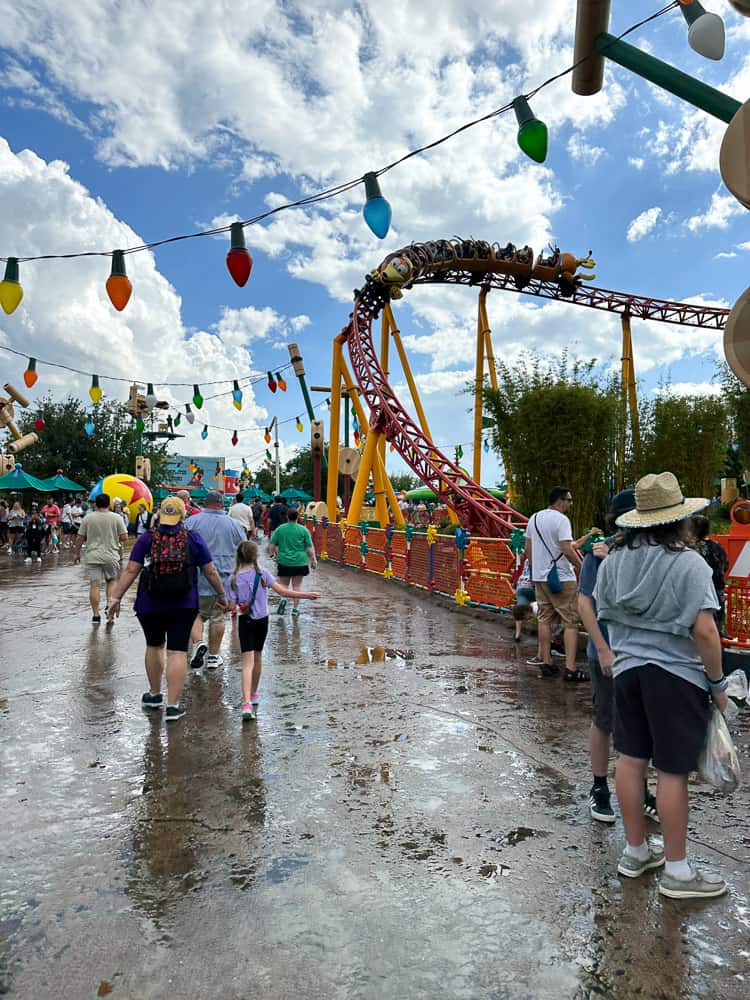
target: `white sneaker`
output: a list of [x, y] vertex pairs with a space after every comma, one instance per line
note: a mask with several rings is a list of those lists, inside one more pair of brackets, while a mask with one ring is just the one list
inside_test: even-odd
[[37, 557], [37, 562], [40, 563], [42, 562], [42, 558], [41, 557]]
[[26, 557], [24, 560], [25, 563], [30, 563], [32, 562], [32, 558], [30, 557]]
[[206, 658], [205, 664], [207, 669], [212, 670], [222, 666], [224, 662], [222, 656], [219, 654], [209, 654]]

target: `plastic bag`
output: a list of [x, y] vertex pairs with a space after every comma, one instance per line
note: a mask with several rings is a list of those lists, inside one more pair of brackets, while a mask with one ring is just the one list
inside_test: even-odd
[[729, 700], [724, 714], [726, 722], [730, 724], [735, 721], [739, 713], [739, 703], [747, 702], [748, 696], [748, 681], [743, 669], [737, 669], [728, 677], [728, 684], [727, 693]]
[[741, 776], [738, 757], [724, 718], [716, 706], [712, 706], [708, 727], [706, 744], [699, 760], [698, 769], [701, 776], [724, 795], [732, 793], [740, 786]]

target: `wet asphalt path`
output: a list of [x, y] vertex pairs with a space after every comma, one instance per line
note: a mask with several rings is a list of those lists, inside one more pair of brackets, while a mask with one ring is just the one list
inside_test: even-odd
[[[0, 743], [2, 842], [0, 914], [0, 994], [25, 999], [111, 997], [115, 1000], [214, 998], [493, 998], [746, 998], [750, 993], [750, 829], [747, 788], [728, 800], [695, 785], [691, 818], [692, 854], [731, 880], [731, 895], [710, 904], [661, 900], [652, 875], [624, 885], [615, 873], [623, 829], [592, 824], [588, 816], [588, 687], [541, 680], [524, 662], [534, 644], [514, 645], [506, 622], [472, 616], [368, 575], [325, 564], [309, 581], [326, 596], [303, 605], [301, 618], [271, 616], [258, 724], [241, 727], [237, 636], [226, 633], [223, 670], [189, 680], [186, 718], [169, 726], [141, 711], [143, 640], [128, 599], [114, 628], [91, 626], [82, 573], [65, 552], [37, 567], [0, 555]], [[750, 708], [734, 727], [746, 774], [750, 782]]]

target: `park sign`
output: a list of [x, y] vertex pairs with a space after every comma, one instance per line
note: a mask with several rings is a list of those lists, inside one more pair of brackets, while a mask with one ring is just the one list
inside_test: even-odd
[[166, 480], [170, 487], [184, 489], [194, 489], [202, 486], [207, 489], [224, 489], [223, 478], [225, 463], [224, 457], [211, 457], [192, 455], [168, 455]]

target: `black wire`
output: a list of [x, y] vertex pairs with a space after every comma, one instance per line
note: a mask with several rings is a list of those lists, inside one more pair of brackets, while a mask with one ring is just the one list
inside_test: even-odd
[[[243, 227], [254, 225], [288, 209], [303, 207], [333, 198], [360, 185], [364, 178], [359, 177], [296, 201], [284, 203], [241, 222]], [[439, 146], [467, 130], [510, 111], [513, 106], [511, 102], [467, 123], [437, 139], [408, 152], [398, 159], [372, 173], [379, 177], [413, 157]], [[220, 235], [231, 231], [230, 224], [222, 227], [175, 236], [145, 243], [121, 250], [125, 254], [130, 254], [194, 238]], [[21, 263], [46, 260], [63, 260], [90, 257], [111, 257], [114, 251], [87, 251], [64, 254], [48, 254], [15, 258]], [[679, 0], [673, 1], [651, 15], [632, 25], [616, 37], [620, 39], [671, 10], [679, 6]], [[544, 88], [569, 74], [578, 66], [594, 56], [590, 55], [546, 80], [524, 96], [528, 100]], [[7, 262], [8, 257], [0, 257], [0, 261]]]
[[[202, 387], [227, 384], [236, 380], [229, 378], [208, 382], [204, 381], [192, 382], [164, 382], [152, 379], [121, 377], [85, 371], [65, 364], [50, 362], [37, 357], [36, 364], [64, 370], [91, 378], [96, 375], [101, 379], [115, 382], [151, 384], [164, 388], [191, 387], [196, 384]], [[267, 378], [267, 374], [259, 373], [255, 375], [237, 379], [241, 386], [248, 387], [256, 384]], [[5, 345], [0, 345], [0, 349], [17, 356], [25, 358], [33, 357], [27, 352], [22, 352]], [[290, 360], [282, 366], [272, 369], [277, 374], [287, 370], [293, 366]], [[204, 397], [204, 401], [231, 394], [233, 388], [227, 391]]]

